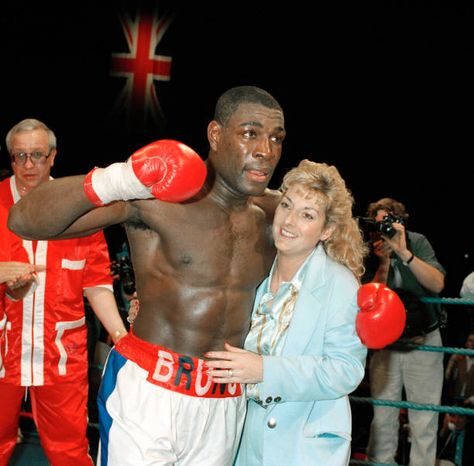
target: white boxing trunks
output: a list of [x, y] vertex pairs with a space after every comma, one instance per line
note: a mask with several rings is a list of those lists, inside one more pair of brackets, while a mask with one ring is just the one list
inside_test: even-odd
[[241, 384], [220, 384], [212, 383], [203, 368], [204, 360], [178, 354], [163, 347], [146, 342], [130, 333], [119, 341], [110, 352], [105, 367], [98, 398], [100, 426], [100, 440], [98, 466], [159, 466], [224, 466], [232, 464], [239, 442], [245, 415], [246, 403]]

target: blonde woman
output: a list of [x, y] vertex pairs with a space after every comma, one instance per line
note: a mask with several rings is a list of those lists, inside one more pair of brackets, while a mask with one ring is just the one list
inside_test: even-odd
[[248, 410], [242, 438], [235, 465], [259, 465], [348, 465], [350, 457], [351, 431], [351, 414], [348, 396], [363, 379], [367, 351], [356, 333], [357, 298], [365, 250], [360, 231], [352, 215], [353, 199], [337, 169], [326, 164], [303, 160], [298, 166], [287, 173], [281, 186], [282, 197], [275, 214], [272, 231], [277, 252], [270, 274], [258, 288], [252, 316], [251, 327], [245, 343], [245, 350], [226, 344], [226, 351], [209, 351], [208, 372], [216, 383], [247, 383]]

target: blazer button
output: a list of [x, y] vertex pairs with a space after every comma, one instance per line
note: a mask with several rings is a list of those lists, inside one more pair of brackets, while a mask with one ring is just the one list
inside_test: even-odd
[[281, 401], [281, 397], [280, 396], [277, 396], [277, 398], [276, 396], [274, 400], [277, 404], [278, 403]]
[[273, 399], [271, 396], [268, 396], [265, 401], [267, 403], [265, 404], [269, 404], [272, 403]]
[[267, 423], [267, 426], [271, 429], [275, 428], [277, 424], [276, 419], [274, 418], [270, 418]]

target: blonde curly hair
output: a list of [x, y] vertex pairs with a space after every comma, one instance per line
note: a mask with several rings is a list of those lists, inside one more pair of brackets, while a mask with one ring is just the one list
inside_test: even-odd
[[364, 258], [368, 252], [357, 222], [352, 214], [354, 200], [352, 194], [347, 188], [344, 180], [335, 166], [331, 166], [325, 163], [318, 163], [305, 159], [284, 176], [280, 189], [283, 193], [290, 187], [296, 184], [306, 193], [318, 193], [324, 201], [325, 206], [325, 227], [331, 227], [333, 231], [332, 235], [323, 243], [326, 253], [334, 260], [349, 268], [359, 281], [365, 270], [364, 265]]

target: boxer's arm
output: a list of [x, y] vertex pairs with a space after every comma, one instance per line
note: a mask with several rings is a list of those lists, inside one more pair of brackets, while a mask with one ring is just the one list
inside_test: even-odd
[[89, 234], [114, 224], [123, 222], [131, 216], [132, 207], [122, 202], [112, 204], [108, 206], [96, 208], [86, 195], [83, 186], [85, 176], [81, 175], [52, 180], [37, 187], [11, 207], [9, 216], [8, 225], [13, 232], [27, 239], [52, 239], [82, 236]]
[[[126, 162], [112, 164], [105, 168], [96, 168], [84, 176], [69, 177], [50, 181], [38, 187], [17, 203], [10, 213], [9, 228], [19, 235], [29, 239], [49, 239], [64, 238], [88, 234], [110, 225], [130, 219], [132, 208], [123, 202], [118, 206], [109, 204], [116, 201], [154, 198], [170, 202], [180, 202], [190, 198], [199, 192], [206, 178], [206, 166], [197, 153], [184, 144], [173, 140], [160, 140], [149, 144], [132, 154]], [[100, 210], [92, 211], [94, 206], [102, 206]]]
[[149, 199], [154, 198], [169, 202], [179, 202], [189, 199], [200, 191], [206, 178], [207, 170], [205, 164], [196, 152], [181, 142], [173, 140], [159, 140], [145, 146], [132, 154], [125, 163], [116, 163], [104, 168], [94, 169], [85, 177], [84, 190], [91, 202], [97, 206], [105, 205], [117, 200]]

